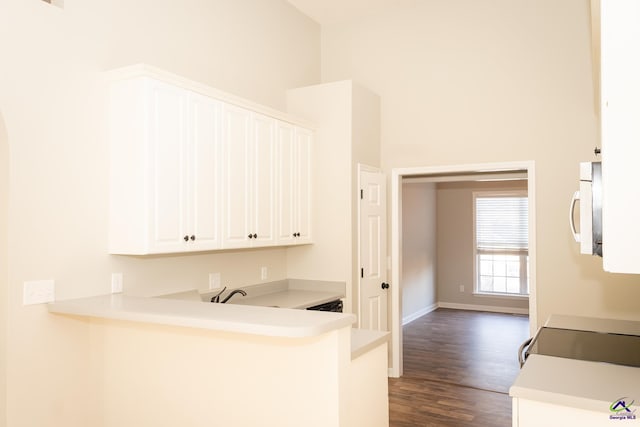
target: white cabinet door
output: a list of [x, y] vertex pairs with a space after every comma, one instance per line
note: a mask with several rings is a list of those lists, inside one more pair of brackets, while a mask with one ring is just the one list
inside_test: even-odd
[[187, 92], [172, 86], [155, 81], [150, 83], [149, 92], [149, 140], [151, 158], [149, 171], [151, 200], [149, 225], [151, 238], [149, 244], [149, 253], [168, 252], [180, 249], [184, 242], [183, 238], [186, 234], [187, 196], [185, 159], [187, 155], [186, 114]]
[[311, 174], [311, 159], [313, 136], [312, 132], [306, 129], [296, 127], [296, 180], [297, 184], [296, 193], [296, 234], [297, 244], [311, 243], [312, 239], [312, 224], [311, 193], [312, 189]]
[[640, 3], [636, 0], [601, 0], [601, 37], [602, 143], [603, 221], [603, 266], [606, 271], [621, 273], [640, 273], [640, 223], [637, 219], [637, 213], [640, 209], [640, 197], [638, 197], [638, 183], [640, 183], [640, 169], [637, 164], [640, 154], [640, 67], [640, 58], [637, 54], [640, 48]]
[[187, 190], [189, 197], [188, 203], [187, 228], [190, 250], [204, 250], [217, 249], [221, 247], [220, 218], [221, 187], [220, 156], [221, 149], [220, 126], [220, 116], [221, 104], [215, 100], [196, 94], [190, 94], [188, 105], [189, 116], [188, 137], [188, 173]]
[[251, 191], [250, 160], [248, 154], [250, 150], [251, 138], [251, 112], [241, 108], [225, 105], [223, 109], [223, 149], [224, 155], [223, 176], [224, 211], [223, 220], [223, 248], [249, 247], [253, 232], [250, 227], [250, 207]]
[[299, 128], [284, 122], [278, 122], [278, 129], [278, 243], [283, 245], [311, 243], [311, 155], [312, 133], [305, 129]]
[[275, 120], [265, 116], [253, 114], [253, 139], [250, 152], [252, 162], [251, 167], [253, 173], [252, 182], [250, 223], [252, 224], [253, 235], [252, 246], [268, 246], [276, 244], [275, 221], [275, 206], [276, 200], [275, 196], [276, 184], [275, 180], [276, 166]]
[[274, 230], [275, 212], [275, 160], [274, 119], [269, 118], [238, 107], [227, 105], [224, 109], [224, 127], [223, 131], [224, 147], [224, 212], [223, 244], [224, 248], [238, 248], [274, 245], [276, 243]]

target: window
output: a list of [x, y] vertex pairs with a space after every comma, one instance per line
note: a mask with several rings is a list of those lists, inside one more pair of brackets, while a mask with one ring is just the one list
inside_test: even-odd
[[475, 293], [489, 295], [514, 295], [527, 296], [529, 292], [528, 243], [528, 199], [526, 193], [520, 192], [474, 192], [475, 239], [475, 270], [476, 274]]

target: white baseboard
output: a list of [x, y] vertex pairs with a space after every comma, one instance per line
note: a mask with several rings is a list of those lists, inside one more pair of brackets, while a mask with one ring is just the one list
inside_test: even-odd
[[418, 311], [407, 316], [402, 318], [402, 324], [403, 326], [417, 319], [422, 316], [431, 312], [437, 309], [439, 304], [435, 303]]
[[529, 310], [525, 308], [518, 308], [495, 306], [478, 305], [470, 304], [449, 303], [443, 302], [438, 302], [437, 305], [438, 308], [446, 308], [464, 310], [482, 311], [512, 314], [520, 314], [527, 315], [529, 314]]

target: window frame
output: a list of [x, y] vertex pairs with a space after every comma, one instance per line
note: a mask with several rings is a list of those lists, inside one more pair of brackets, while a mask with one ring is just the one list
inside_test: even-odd
[[[526, 253], [520, 250], [511, 250], [495, 251], [494, 254], [507, 255], [518, 255], [520, 258], [520, 293], [480, 291], [479, 262], [479, 256], [483, 253], [478, 251], [477, 238], [477, 223], [476, 198], [503, 197], [516, 197], [529, 199], [527, 190], [479, 190], [472, 192], [473, 232], [472, 240], [473, 248], [473, 295], [483, 297], [511, 298], [516, 299], [529, 298], [530, 293], [529, 264], [530, 266], [529, 254], [530, 246], [528, 240]], [[530, 222], [528, 219], [527, 224], [527, 234], [529, 235]], [[527, 289], [527, 293], [522, 293], [523, 289]]]

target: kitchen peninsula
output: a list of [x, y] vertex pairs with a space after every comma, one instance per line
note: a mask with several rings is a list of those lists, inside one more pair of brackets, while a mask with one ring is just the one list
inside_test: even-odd
[[103, 412], [104, 427], [125, 425], [148, 426], [242, 426], [265, 425], [290, 426], [388, 426], [387, 375], [387, 333], [353, 330], [354, 315], [234, 304], [214, 304], [197, 301], [112, 295], [56, 302], [49, 305], [49, 312], [63, 315], [66, 320], [90, 323], [91, 359], [97, 373], [90, 381], [90, 392], [95, 395], [95, 404]]

